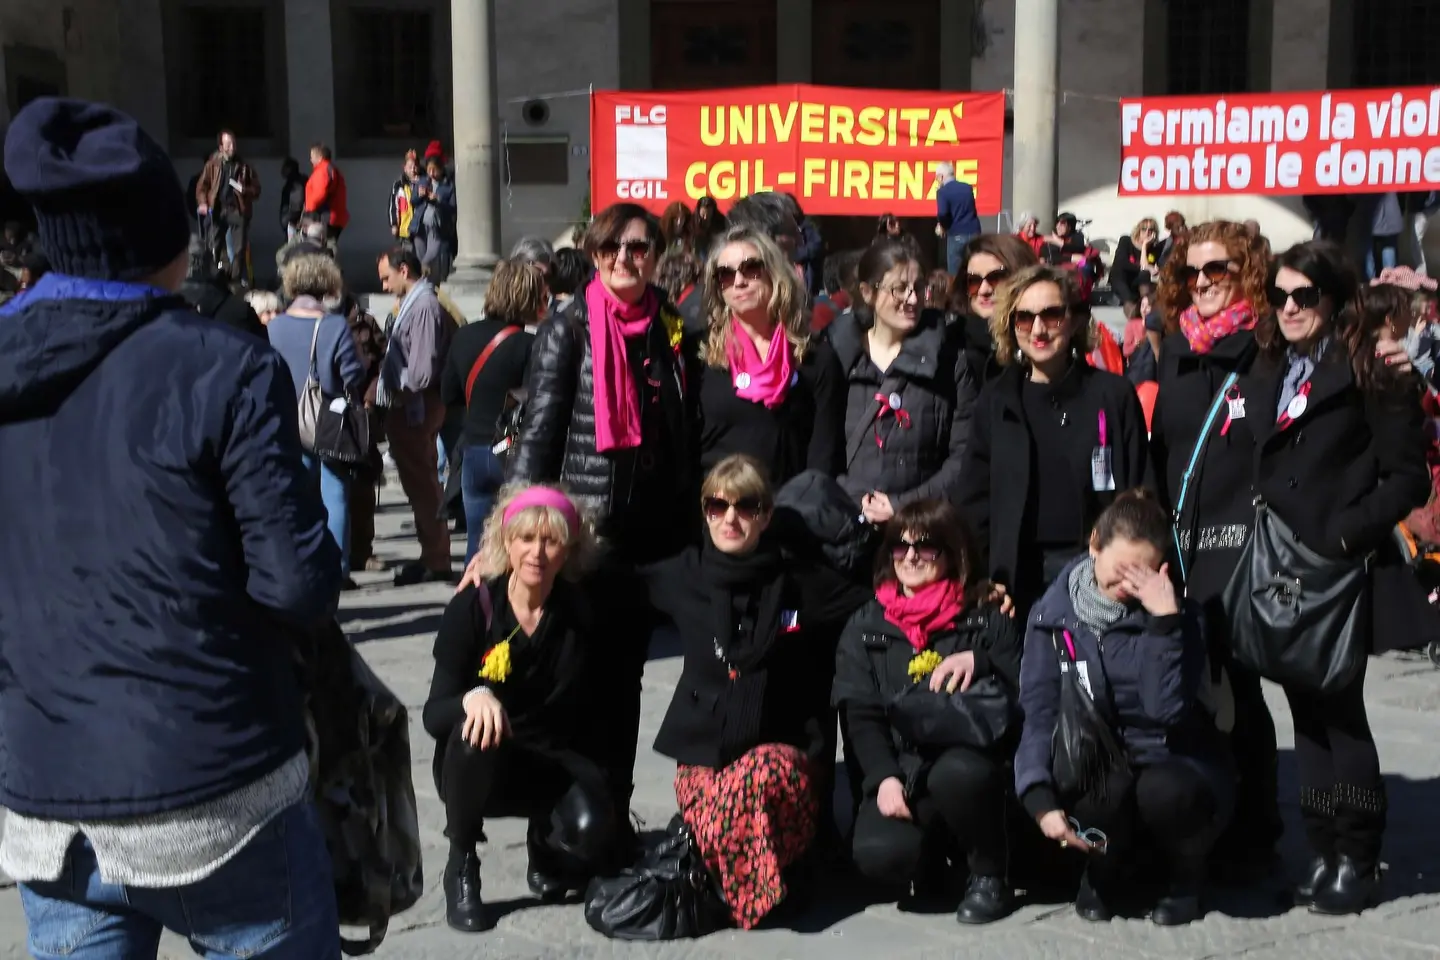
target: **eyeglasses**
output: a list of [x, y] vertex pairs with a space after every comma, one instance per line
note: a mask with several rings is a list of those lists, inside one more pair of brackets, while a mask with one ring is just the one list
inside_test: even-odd
[[765, 276], [766, 270], [763, 260], [756, 258], [747, 258], [737, 266], [718, 264], [715, 268], [715, 276], [718, 283], [722, 288], [727, 288], [733, 285], [738, 274], [748, 282], [755, 282]]
[[1045, 329], [1053, 333], [1061, 328], [1068, 316], [1068, 309], [1060, 304], [1037, 311], [1016, 310], [1014, 314], [1014, 324], [1016, 329], [1023, 332], [1027, 332], [1031, 330], [1037, 320], [1042, 322]]
[[1213, 284], [1218, 284], [1229, 279], [1231, 275], [1231, 261], [1225, 260], [1218, 260], [1208, 262], [1198, 268], [1187, 265], [1179, 269], [1178, 278], [1187, 288], [1193, 290], [1198, 284], [1199, 277], [1203, 275]]
[[912, 284], [901, 283], [885, 288], [888, 293], [897, 301], [903, 303], [907, 302], [912, 294], [922, 303], [926, 298], [928, 286], [924, 281], [918, 281]]
[[1009, 269], [1003, 267], [982, 275], [967, 273], [966, 278], [966, 286], [968, 294], [973, 297], [977, 294], [983, 285], [988, 285], [994, 290], [1009, 274]]
[[938, 544], [926, 537], [916, 541], [902, 539], [893, 546], [891, 550], [892, 559], [898, 562], [907, 558], [911, 550], [915, 551], [916, 558], [922, 562], [933, 563], [939, 558], [941, 550]]
[[1298, 310], [1313, 309], [1318, 306], [1324, 295], [1320, 288], [1312, 285], [1299, 287], [1288, 291], [1273, 285], [1269, 288], [1268, 297], [1271, 306], [1277, 311], [1282, 311], [1286, 306], [1288, 301], [1293, 301]]
[[613, 260], [620, 256], [642, 260], [647, 259], [652, 252], [653, 244], [647, 239], [620, 241], [609, 241], [599, 244], [598, 251], [601, 257], [607, 260]]
[[1094, 853], [1102, 854], [1108, 850], [1108, 838], [1106, 834], [1097, 828], [1083, 828], [1077, 819], [1067, 816], [1067, 821], [1075, 834], [1089, 846]]
[[735, 510], [737, 517], [744, 521], [752, 521], [766, 509], [760, 498], [751, 496], [743, 497], [733, 501], [720, 497], [711, 496], [703, 499], [702, 508], [705, 516], [710, 520], [718, 520], [726, 517], [731, 509]]

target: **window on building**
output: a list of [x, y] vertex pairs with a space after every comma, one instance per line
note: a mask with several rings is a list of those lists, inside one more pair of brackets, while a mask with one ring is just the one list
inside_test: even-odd
[[1435, 55], [1440, 46], [1440, 6], [1430, 0], [1358, 0], [1354, 5], [1353, 44], [1354, 57], [1352, 83], [1356, 87], [1428, 86], [1440, 85], [1440, 58]]
[[1250, 88], [1250, 0], [1167, 0], [1165, 14], [1166, 37], [1165, 54], [1166, 93], [1173, 95], [1196, 95], [1247, 92]]
[[182, 59], [173, 75], [181, 82], [171, 84], [172, 129], [183, 138], [212, 141], [219, 129], [231, 129], [239, 139], [269, 139], [278, 135], [270, 108], [272, 83], [283, 83], [283, 77], [275, 78], [267, 67], [266, 48], [268, 5], [236, 4], [184, 6], [179, 12], [177, 53]]
[[433, 69], [434, 17], [429, 10], [356, 9], [351, 12], [354, 44], [362, 67], [355, 74], [355, 96], [350, 99], [351, 135], [367, 139], [426, 139], [438, 136], [436, 83]]
[[505, 145], [504, 181], [512, 186], [563, 186], [569, 184], [569, 138], [543, 138], [507, 137]]
[[656, 89], [690, 89], [769, 84], [776, 80], [776, 21], [774, 0], [651, 0], [651, 85]]
[[816, 83], [841, 86], [918, 89], [938, 89], [940, 80], [941, 36], [939, 3], [934, 0], [837, 0], [813, 18], [812, 47], [813, 76]]

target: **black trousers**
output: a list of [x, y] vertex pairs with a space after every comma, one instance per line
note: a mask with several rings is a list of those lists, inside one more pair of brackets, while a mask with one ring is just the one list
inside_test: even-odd
[[956, 746], [935, 760], [916, 795], [908, 802], [914, 821], [893, 819], [880, 814], [875, 795], [862, 801], [855, 823], [852, 850], [857, 867], [866, 877], [898, 887], [911, 881], [919, 873], [927, 847], [932, 850], [945, 832], [967, 851], [970, 871], [973, 876], [1006, 877], [1007, 851], [1005, 820], [1007, 775], [1001, 763], [978, 751]]
[[483, 752], [462, 739], [458, 724], [446, 745], [442, 765], [441, 783], [446, 812], [446, 836], [456, 845], [469, 847], [483, 841], [485, 817], [526, 817], [529, 821], [529, 839], [533, 857], [537, 849], [565, 858], [564, 866], [574, 873], [600, 868], [611, 854], [615, 837], [616, 815], [600, 769], [579, 756], [568, 755], [564, 764], [550, 754], [534, 751], [513, 740]]
[[[1283, 832], [1278, 796], [1278, 750], [1275, 725], [1264, 697], [1259, 675], [1229, 661], [1225, 666], [1234, 702], [1234, 726], [1228, 738], [1237, 773], [1235, 812], [1229, 827], [1217, 844], [1216, 854], [1227, 859], [1240, 861], [1273, 851]], [[1226, 657], [1229, 641], [1216, 637], [1209, 646], [1213, 657]], [[1216, 610], [1207, 611], [1207, 622], [1213, 624], [1227, 622], [1216, 598]]]
[[1087, 862], [1087, 871], [1093, 886], [1102, 892], [1119, 879], [1143, 845], [1154, 844], [1165, 854], [1173, 877], [1197, 882], [1203, 874], [1203, 865], [1222, 827], [1224, 811], [1212, 781], [1199, 769], [1189, 762], [1173, 759], [1156, 764], [1136, 767], [1113, 774], [1103, 789], [1067, 802], [1066, 814], [1079, 823], [1081, 835], [1096, 829], [1105, 835], [1106, 852], [1091, 855]]
[[1364, 698], [1364, 672], [1348, 687], [1328, 697], [1284, 686], [1293, 718], [1302, 821], [1313, 852], [1329, 857], [1338, 854], [1355, 859], [1367, 870], [1377, 865], [1386, 821], [1386, 795], [1376, 746], [1368, 721]]

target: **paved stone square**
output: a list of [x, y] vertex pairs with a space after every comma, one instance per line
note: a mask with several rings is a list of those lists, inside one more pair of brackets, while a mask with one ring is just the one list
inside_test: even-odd
[[[938, 960], [951, 957], [1005, 960], [1124, 960], [1241, 957], [1256, 960], [1370, 958], [1440, 960], [1440, 673], [1421, 658], [1374, 659], [1367, 689], [1392, 805], [1384, 859], [1389, 865], [1385, 904], [1359, 918], [1325, 919], [1301, 910], [1279, 911], [1266, 897], [1223, 891], [1212, 897], [1212, 912], [1201, 922], [1182, 929], [1160, 930], [1145, 920], [1121, 920], [1097, 926], [1077, 919], [1068, 905], [1029, 905], [991, 928], [961, 928], [948, 916], [899, 913], [893, 903], [868, 904], [846, 891], [826, 893], [799, 923], [800, 929], [721, 933], [696, 941], [644, 946], [610, 942], [587, 928], [579, 905], [540, 907], [525, 890], [524, 822], [494, 820], [482, 870], [486, 899], [504, 914], [493, 933], [469, 936], [445, 927], [439, 879], [445, 856], [443, 811], [429, 774], [433, 743], [420, 727], [420, 713], [428, 688], [433, 638], [450, 591], [441, 584], [395, 589], [386, 574], [359, 574], [363, 589], [345, 596], [341, 615], [347, 633], [410, 709], [414, 773], [425, 851], [425, 898], [395, 921], [377, 957], [399, 960], [584, 960], [614, 957], [684, 960], [807, 960]], [[681, 667], [673, 650], [655, 649], [645, 673], [644, 715], [634, 808], [650, 829], [663, 828], [674, 811], [672, 764], [649, 749]], [[419, 554], [393, 474], [377, 522], [377, 553], [394, 562]], [[24, 922], [14, 888], [0, 892], [0, 958], [25, 957]], [[1277, 689], [1268, 690], [1281, 736], [1283, 789], [1294, 794], [1288, 711]], [[1303, 857], [1294, 801], [1287, 803], [1286, 859], [1295, 867]], [[167, 960], [194, 956], [183, 942], [169, 937], [160, 954]], [[463, 539], [455, 539], [456, 563], [463, 554]]]

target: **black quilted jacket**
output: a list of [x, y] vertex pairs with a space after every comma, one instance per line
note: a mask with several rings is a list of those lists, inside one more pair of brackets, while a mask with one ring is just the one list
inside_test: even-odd
[[[662, 296], [661, 322], [652, 325], [645, 351], [651, 359], [647, 377], [657, 385], [663, 428], [656, 437], [647, 433], [640, 448], [601, 453], [596, 450], [593, 367], [585, 291], [582, 287], [562, 311], [547, 318], [536, 331], [527, 378], [528, 400], [521, 437], [509, 466], [511, 480], [562, 482], [573, 496], [597, 513], [600, 534], [625, 548], [633, 530], [674, 532], [678, 536], [695, 525], [685, 523], [698, 499], [693, 412], [687, 403], [684, 386], [691, 348], [688, 340], [678, 354], [670, 342], [669, 325], [679, 326], [679, 316]], [[647, 374], [639, 348], [631, 347], [631, 368], [638, 381]], [[646, 482], [647, 471], [637, 470], [643, 460], [656, 465], [647, 475], [663, 482]], [[650, 543], [646, 547], [663, 555], [662, 543]]]

